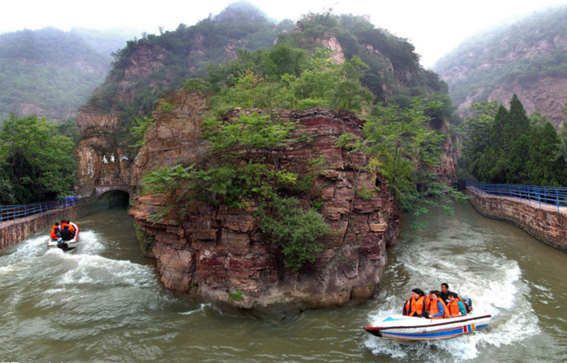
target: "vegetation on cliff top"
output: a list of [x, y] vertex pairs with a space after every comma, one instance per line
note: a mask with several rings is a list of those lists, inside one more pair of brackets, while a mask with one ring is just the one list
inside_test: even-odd
[[[171, 90], [181, 87], [186, 78], [205, 77], [216, 73], [219, 77], [225, 75], [216, 66], [251, 51], [271, 47], [278, 38], [278, 44], [304, 49], [311, 52], [320, 47], [325, 39], [337, 39], [347, 59], [360, 58], [366, 66], [361, 83], [383, 102], [410, 103], [413, 97], [428, 94], [447, 92], [445, 84], [432, 72], [426, 71], [420, 66], [412, 45], [403, 39], [394, 36], [382, 29], [377, 29], [362, 17], [346, 15], [340, 16], [329, 14], [311, 14], [301, 19], [296, 27], [288, 20], [275, 25], [256, 9], [247, 5], [240, 4], [229, 7], [218, 15], [204, 20], [191, 27], [181, 25], [177, 30], [155, 35], [147, 35], [140, 40], [128, 42], [128, 46], [118, 53], [110, 75], [102, 86], [98, 88], [89, 102], [99, 112], [114, 112], [120, 115], [124, 136], [137, 116], [146, 116], [154, 109], [156, 100]], [[290, 70], [291, 64], [298, 64], [292, 59], [286, 59], [274, 53], [271, 66], [276, 74], [295, 74], [297, 70]]]
[[65, 135], [62, 129], [54, 124], [45, 120], [34, 117], [18, 118], [11, 116], [4, 123], [0, 131], [0, 204], [27, 203], [50, 200], [60, 197], [72, 192], [75, 173], [74, 144], [72, 137]]
[[559, 186], [564, 185], [567, 178], [567, 130], [560, 135], [549, 122], [539, 115], [528, 117], [519, 99], [514, 95], [508, 110], [503, 106], [493, 102], [476, 104], [473, 108], [474, 115], [464, 122], [463, 155], [461, 161], [461, 166], [465, 177], [472, 177], [483, 182], [498, 183], [526, 184]]

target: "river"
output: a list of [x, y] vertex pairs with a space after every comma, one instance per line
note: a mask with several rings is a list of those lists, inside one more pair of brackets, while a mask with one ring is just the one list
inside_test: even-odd
[[[161, 287], [153, 270], [152, 261], [143, 257], [136, 241], [132, 224], [124, 209], [100, 209], [79, 219], [81, 230], [81, 245], [76, 253], [47, 250], [45, 244], [47, 233], [24, 241], [0, 254], [0, 361], [89, 361], [96, 360], [130, 362], [153, 361], [304, 361], [315, 362], [400, 361], [567, 361], [567, 255], [538, 242], [522, 231], [506, 223], [482, 218], [467, 203], [456, 207], [454, 215], [434, 213], [423, 219], [424, 228], [413, 230], [407, 220], [398, 245], [389, 251], [389, 261], [379, 295], [365, 304], [328, 310], [310, 311], [284, 321], [275, 321], [234, 313], [224, 313], [211, 306], [195, 303], [174, 295]], [[438, 286], [441, 281], [447, 281], [454, 290], [473, 298], [475, 308], [496, 315], [489, 330], [439, 343], [404, 345], [384, 341], [366, 334], [360, 327], [384, 315], [399, 311], [405, 296], [415, 285], [427, 289]]]

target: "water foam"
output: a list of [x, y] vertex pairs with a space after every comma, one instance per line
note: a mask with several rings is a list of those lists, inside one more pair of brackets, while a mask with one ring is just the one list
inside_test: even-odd
[[208, 307], [210, 307], [210, 304], [207, 304], [201, 303], [198, 308], [191, 310], [177, 313], [180, 315], [188, 316], [192, 315], [196, 313], [203, 312]]
[[[521, 270], [517, 262], [487, 251], [483, 246], [484, 239], [481, 234], [467, 235], [467, 241], [472, 239], [472, 250], [459, 254], [454, 252], [463, 246], [459, 240], [441, 232], [436, 241], [418, 240], [408, 242], [410, 250], [402, 251], [398, 257], [409, 277], [406, 288], [419, 287], [437, 288], [440, 281], [446, 281], [461, 294], [472, 298], [475, 311], [494, 315], [489, 329], [472, 334], [444, 341], [405, 345], [390, 341], [369, 336], [364, 342], [365, 346], [377, 355], [385, 355], [398, 359], [412, 359], [457, 360], [473, 359], [479, 355], [479, 350], [484, 347], [498, 347], [520, 341], [540, 332], [537, 318], [528, 299], [530, 288], [522, 278]], [[382, 291], [379, 297], [380, 308], [369, 316], [370, 323], [375, 324], [387, 316], [399, 313], [407, 292], [393, 291]]]

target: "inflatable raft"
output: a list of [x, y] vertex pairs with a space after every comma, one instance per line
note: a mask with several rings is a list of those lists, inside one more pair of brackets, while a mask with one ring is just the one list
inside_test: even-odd
[[66, 241], [61, 240], [63, 239], [54, 240], [50, 238], [48, 240], [47, 244], [48, 248], [59, 248], [65, 251], [75, 250], [74, 249], [78, 247], [79, 241], [79, 232], [80, 232], [79, 228], [76, 224], [71, 222], [70, 224], [74, 227], [76, 232], [74, 238], [70, 240]]
[[381, 321], [375, 326], [370, 325], [363, 328], [368, 332], [379, 337], [401, 341], [421, 341], [450, 339], [455, 337], [473, 332], [487, 327], [492, 316], [487, 314], [481, 314], [471, 313], [464, 316], [442, 319], [431, 319], [399, 315], [395, 315], [387, 317]]

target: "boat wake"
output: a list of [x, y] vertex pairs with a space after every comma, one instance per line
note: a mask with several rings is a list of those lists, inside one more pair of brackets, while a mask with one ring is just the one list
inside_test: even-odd
[[[151, 266], [138, 264], [127, 260], [118, 260], [99, 255], [106, 250], [104, 240], [94, 231], [82, 231], [80, 245], [74, 253], [64, 252], [57, 248], [47, 248], [47, 235], [32, 238], [22, 242], [0, 257], [0, 285], [11, 299], [3, 302], [6, 309], [16, 314], [23, 304], [31, 304], [34, 308], [45, 309], [43, 318], [58, 324], [74, 319], [93, 319], [94, 315], [106, 320], [110, 316], [128, 315], [132, 312], [159, 309], [171, 296], [163, 293]], [[66, 313], [74, 313], [74, 317]]]
[[523, 340], [539, 332], [538, 320], [527, 297], [529, 293], [529, 287], [522, 279], [521, 271], [518, 263], [487, 249], [482, 235], [469, 229], [466, 236], [451, 234], [448, 230], [456, 230], [449, 228], [432, 242], [431, 236], [422, 240], [418, 237], [404, 243], [397, 252], [397, 261], [388, 268], [385, 275], [385, 279], [404, 280], [403, 286], [388, 287], [382, 290], [378, 298], [379, 309], [370, 314], [369, 319], [370, 324], [375, 324], [387, 316], [400, 313], [402, 305], [411, 288], [420, 287], [425, 290], [432, 288], [439, 289], [440, 282], [448, 282], [451, 288], [462, 295], [472, 298], [475, 312], [493, 315], [489, 328], [471, 335], [465, 335], [449, 340], [406, 345], [383, 339], [367, 336], [363, 344], [375, 355], [407, 360], [464, 360], [473, 359], [478, 356], [481, 349], [491, 346], [497, 347]]

